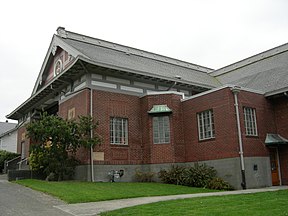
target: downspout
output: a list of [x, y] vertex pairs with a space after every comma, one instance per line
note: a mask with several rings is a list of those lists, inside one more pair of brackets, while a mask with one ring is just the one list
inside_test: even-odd
[[[94, 171], [93, 154], [93, 147], [91, 143], [90, 150], [90, 159], [91, 175], [91, 182], [94, 182]], [[93, 120], [93, 90], [90, 85], [90, 89], [90, 115]], [[89, 72], [83, 63], [81, 59], [80, 61], [79, 61], [86, 74], [90, 74]], [[90, 135], [91, 141], [93, 137], [93, 128], [91, 124]], [[90, 79], [90, 83], [91, 85], [91, 76], [88, 77], [90, 77], [89, 81]]]
[[240, 118], [239, 112], [238, 99], [238, 93], [240, 92], [241, 88], [242, 87], [235, 86], [231, 88], [231, 90], [234, 96], [234, 104], [236, 113], [237, 129], [238, 135], [239, 151], [241, 167], [241, 172], [242, 180], [241, 185], [244, 190], [246, 189], [246, 185], [245, 170], [244, 162], [243, 149], [242, 135], [241, 131]]
[[[91, 182], [94, 182], [94, 170], [93, 155], [93, 147], [91, 143], [90, 150], [90, 155], [91, 171]], [[93, 90], [94, 89], [90, 88], [90, 115], [92, 119], [93, 117]], [[90, 137], [92, 141], [93, 138], [93, 129], [91, 124]]]

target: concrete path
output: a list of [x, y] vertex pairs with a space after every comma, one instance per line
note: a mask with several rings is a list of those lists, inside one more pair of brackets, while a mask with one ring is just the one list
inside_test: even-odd
[[288, 186], [280, 186], [278, 187], [273, 187], [257, 189], [239, 190], [235, 191], [215, 192], [211, 193], [189, 194], [182, 195], [164, 196], [152, 197], [136, 198], [126, 199], [107, 201], [98, 202], [84, 203], [77, 204], [59, 205], [55, 207], [74, 216], [93, 216], [97, 215], [102, 212], [114, 210], [122, 208], [134, 206], [138, 205], [151, 203], [170, 200], [190, 198], [200, 197], [215, 196], [232, 195], [241, 194], [245, 194], [271, 191], [282, 190], [288, 189]]
[[46, 216], [70, 216], [72, 215], [63, 211], [58, 208], [54, 208], [54, 206], [62, 205], [66, 204], [64, 202], [40, 192], [38, 192], [33, 190], [7, 181], [7, 175], [0, 175], [0, 216], [37, 216], [41, 215]]

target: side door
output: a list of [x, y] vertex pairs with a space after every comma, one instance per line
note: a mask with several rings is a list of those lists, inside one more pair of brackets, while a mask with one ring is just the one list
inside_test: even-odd
[[280, 185], [279, 170], [278, 157], [278, 153], [277, 148], [271, 148], [270, 151], [270, 160], [271, 168], [272, 184], [273, 186], [277, 186]]

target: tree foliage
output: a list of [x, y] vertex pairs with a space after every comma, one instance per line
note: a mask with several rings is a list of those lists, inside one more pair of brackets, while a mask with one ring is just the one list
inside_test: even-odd
[[19, 154], [10, 152], [4, 150], [0, 150], [0, 173], [2, 173], [2, 171], [4, 168], [4, 162], [7, 161], [8, 161], [15, 158], [19, 156]]
[[[78, 148], [82, 147], [93, 147], [101, 142], [95, 131], [97, 125], [91, 116], [80, 116], [77, 121], [69, 121], [53, 115], [47, 115], [45, 112], [38, 121], [31, 122], [27, 127], [27, 136], [30, 138], [32, 146], [31, 146], [29, 162], [32, 169], [43, 173], [47, 176], [53, 176], [51, 180], [61, 180], [72, 175], [75, 167], [79, 163], [75, 158], [75, 154]], [[90, 136], [92, 132], [93, 136]]]

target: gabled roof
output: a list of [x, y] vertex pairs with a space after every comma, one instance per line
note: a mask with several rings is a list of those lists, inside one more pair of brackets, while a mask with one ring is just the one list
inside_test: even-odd
[[[90, 37], [67, 31], [60, 26], [57, 30], [58, 35], [53, 35], [52, 39], [34, 87], [31, 97], [29, 98], [6, 117], [13, 119], [18, 119], [39, 106], [54, 95], [60, 92], [64, 86], [72, 80], [86, 73], [83, 63], [91, 64], [98, 67], [107, 68], [130, 73], [144, 77], [156, 78], [156, 80], [162, 80], [176, 82], [186, 85], [195, 86], [201, 89], [210, 89], [221, 85], [216, 79], [208, 74], [212, 69], [171, 58], [159, 55], [141, 50], [121, 45]], [[43, 78], [48, 72], [48, 66], [52, 64], [57, 47], [59, 47], [67, 52], [74, 58], [69, 65], [63, 72], [47, 82], [43, 86]]]
[[180, 81], [188, 82], [202, 87], [211, 88], [219, 86], [220, 84], [216, 79], [208, 74], [212, 69], [194, 64], [145, 51], [114, 43], [90, 37], [67, 31], [63, 27], [57, 30], [59, 38], [61, 37], [62, 41], [76, 50], [83, 56], [84, 56], [96, 64], [100, 63], [112, 66], [124, 70], [129, 70], [135, 73], [145, 74], [156, 77], [167, 78], [168, 80], [175, 79], [175, 76], [181, 77]]
[[214, 71], [209, 74], [213, 76], [218, 79], [221, 83], [226, 84], [232, 84], [264, 92], [266, 96], [280, 93], [284, 92], [288, 90], [288, 43], [282, 45], [263, 52], [227, 66]]
[[42, 79], [42, 75], [46, 72], [47, 68], [47, 66], [50, 62], [53, 57], [51, 56], [55, 55], [55, 52], [57, 48], [58, 47], [62, 48], [62, 49], [67, 51], [69, 54], [75, 58], [78, 56], [82, 56], [87, 58], [89, 58], [72, 47], [63, 42], [57, 35], [53, 35], [53, 37], [47, 52], [41, 68], [34, 86], [32, 93], [32, 95], [36, 93], [39, 89], [40, 84], [43, 80]]
[[279, 68], [275, 68], [261, 72], [258, 73], [250, 76], [247, 76], [241, 79], [232, 82], [232, 84], [239, 85], [246, 88], [252, 89], [256, 89], [266, 93], [274, 92], [280, 89], [283, 89], [288, 87], [288, 67], [277, 67]]
[[67, 84], [68, 81], [72, 79], [72, 80], [84, 74], [85, 72], [82, 67], [81, 64], [82, 64], [80, 59], [76, 58], [73, 63], [57, 76], [55, 77], [33, 94], [24, 102], [18, 107], [16, 109], [6, 116], [7, 118], [12, 119], [18, 120], [26, 114], [31, 111], [35, 108], [37, 108], [49, 99], [54, 98], [56, 93], [57, 95]]
[[0, 136], [8, 131], [9, 131], [15, 128], [17, 124], [15, 123], [1, 122], [0, 123]]

